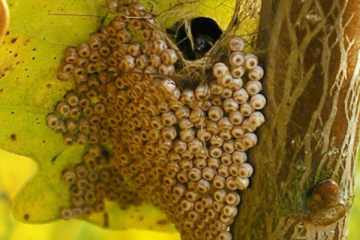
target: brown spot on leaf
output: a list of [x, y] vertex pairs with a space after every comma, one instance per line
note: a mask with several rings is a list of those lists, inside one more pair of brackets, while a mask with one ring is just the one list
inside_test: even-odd
[[27, 221], [30, 219], [30, 215], [26, 213], [25, 215], [24, 213], [24, 220]]
[[107, 212], [105, 212], [103, 216], [104, 216], [104, 218], [103, 227], [108, 228], [109, 226], [109, 216]]
[[12, 141], [16, 141], [17, 138], [16, 133], [15, 135], [14, 133], [10, 135], [10, 138]]
[[164, 225], [168, 224], [168, 221], [165, 219], [160, 219], [162, 220], [158, 220], [157, 223], [159, 225]]

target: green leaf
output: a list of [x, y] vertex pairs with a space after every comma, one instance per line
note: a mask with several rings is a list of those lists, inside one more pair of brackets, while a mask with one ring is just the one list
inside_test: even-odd
[[[10, 30], [0, 48], [0, 122], [2, 123], [0, 131], [0, 147], [11, 152], [30, 157], [36, 161], [39, 166], [38, 173], [17, 196], [14, 205], [14, 215], [18, 220], [36, 223], [42, 223], [58, 219], [61, 207], [66, 207], [69, 201], [69, 195], [67, 187], [61, 180], [61, 173], [64, 168], [80, 161], [83, 149], [81, 146], [65, 147], [62, 136], [54, 132], [46, 126], [46, 115], [50, 112], [54, 105], [64, 94], [71, 87], [70, 83], [62, 82], [56, 79], [56, 70], [66, 46], [78, 44], [86, 39], [90, 33], [96, 30], [105, 14], [103, 1], [43, 1], [39, 0], [29, 1], [9, 1], [12, 20]], [[108, 227], [125, 228], [148, 228], [165, 230], [172, 229], [171, 225], [164, 226], [156, 223], [162, 223], [165, 217], [162, 213], [150, 206], [146, 205], [130, 209], [126, 211], [117, 209], [113, 205], [109, 214]], [[90, 216], [89, 221], [103, 225], [103, 216]], [[131, 219], [135, 216], [138, 220], [150, 218], [150, 222], [140, 225], [138, 221]]]

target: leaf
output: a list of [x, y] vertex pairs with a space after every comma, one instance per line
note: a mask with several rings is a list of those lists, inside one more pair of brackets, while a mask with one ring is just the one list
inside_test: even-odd
[[[97, 28], [104, 13], [103, 1], [68, 1], [64, 3], [57, 1], [36, 1], [9, 1], [12, 20], [11, 27], [0, 49], [1, 60], [0, 65], [0, 120], [2, 124], [0, 131], [0, 148], [34, 159], [39, 165], [38, 174], [33, 178], [16, 198], [14, 205], [14, 216], [19, 220], [30, 222], [47, 222], [59, 218], [60, 207], [66, 206], [69, 201], [68, 189], [61, 180], [60, 176], [63, 168], [79, 161], [82, 151], [82, 147], [78, 146], [68, 148], [64, 145], [62, 136], [55, 133], [46, 126], [46, 116], [57, 102], [72, 85], [68, 83], [61, 82], [56, 79], [56, 68], [60, 61], [64, 48], [69, 45], [75, 45], [86, 39], [90, 33]], [[128, 211], [118, 211], [119, 216], [110, 215], [109, 219], [117, 218], [124, 218], [124, 224], [114, 224], [121, 228], [136, 227], [157, 229], [156, 225], [147, 226], [136, 223], [128, 224], [135, 221], [127, 220], [135, 210], [146, 217], [157, 221], [165, 218], [162, 214], [148, 206]], [[88, 220], [103, 225], [103, 217], [94, 217]], [[64, 12], [71, 15], [63, 16]], [[37, 9], [35, 13], [32, 9]], [[164, 225], [159, 228], [164, 229]], [[112, 219], [109, 224], [111, 227]]]
[[[0, 120], [2, 124], [0, 130], [0, 148], [21, 155], [29, 157], [36, 161], [39, 169], [37, 174], [18, 195], [14, 204], [14, 214], [18, 220], [35, 223], [42, 223], [58, 219], [61, 206], [65, 208], [69, 201], [67, 186], [61, 180], [61, 174], [64, 168], [75, 164], [80, 161], [83, 150], [82, 146], [65, 146], [62, 136], [54, 132], [46, 126], [46, 116], [52, 110], [54, 106], [72, 86], [70, 82], [62, 82], [56, 79], [56, 72], [64, 50], [67, 46], [79, 44], [87, 39], [90, 33], [96, 30], [107, 15], [103, 0], [72, 0], [64, 1], [50, 0], [46, 1], [40, 0], [10, 0], [9, 5], [12, 22], [9, 31], [0, 47]], [[198, 16], [210, 17], [216, 20], [222, 28], [226, 27], [231, 17], [234, 4], [234, 0], [219, 2], [215, 0], [199, 1], [144, 1], [146, 6], [153, 9], [153, 13], [158, 16], [162, 26], [167, 27], [184, 18], [190, 18]], [[104, 225], [104, 215], [92, 215], [86, 220], [99, 224], [119, 229], [140, 228], [154, 229], [164, 231], [173, 231], [174, 229], [167, 221], [165, 215], [155, 208], [148, 205], [143, 205], [122, 210], [109, 203]]]

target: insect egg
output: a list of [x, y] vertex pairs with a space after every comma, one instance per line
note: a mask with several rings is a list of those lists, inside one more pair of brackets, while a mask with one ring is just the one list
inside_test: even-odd
[[232, 53], [229, 59], [230, 64], [235, 67], [237, 67], [242, 66], [245, 62], [245, 57], [243, 53], [239, 52], [235, 52], [233, 53]]
[[230, 40], [229, 45], [230, 50], [235, 52], [236, 51], [242, 51], [244, 49], [245, 45], [245, 44], [244, 40], [239, 37], [235, 37]]
[[219, 62], [220, 63], [216, 63], [213, 67], [213, 74], [216, 78], [220, 78], [225, 76], [225, 75], [229, 73], [229, 70], [227, 66], [223, 63]]

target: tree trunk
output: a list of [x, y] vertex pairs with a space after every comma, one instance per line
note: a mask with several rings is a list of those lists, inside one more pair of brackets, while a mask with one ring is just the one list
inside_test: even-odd
[[234, 240], [342, 240], [347, 238], [347, 224], [354, 191], [354, 176], [358, 134], [357, 130], [360, 107], [360, 55], [359, 51], [360, 41], [360, 2], [356, 0], [263, 0], [260, 42], [265, 51], [264, 62], [267, 74], [264, 84], [269, 103], [266, 110], [267, 124], [259, 131], [260, 143], [251, 154], [251, 159], [256, 169], [250, 190], [243, 195], [239, 215], [233, 228]]

